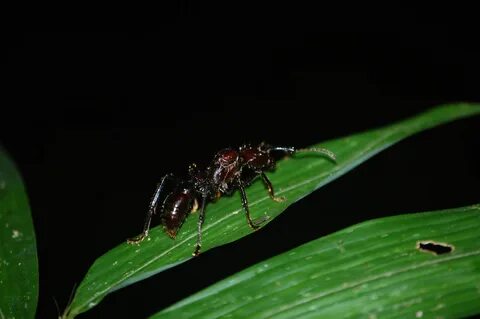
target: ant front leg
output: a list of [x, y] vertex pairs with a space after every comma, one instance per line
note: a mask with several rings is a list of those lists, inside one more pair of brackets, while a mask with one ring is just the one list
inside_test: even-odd
[[166, 174], [162, 179], [160, 183], [158, 184], [154, 194], [151, 200], [144, 225], [143, 232], [138, 236], [127, 240], [127, 244], [138, 244], [144, 240], [148, 235], [152, 218], [156, 213], [156, 209], [158, 205], [158, 201], [161, 194], [164, 188], [165, 183], [167, 179], [172, 179], [174, 175], [170, 174]]
[[264, 172], [261, 172], [260, 174], [264, 183], [266, 184], [270, 198], [276, 202], [282, 202], [286, 200], [286, 198], [282, 196], [278, 197], [275, 196], [273, 187], [270, 181]]
[[202, 198], [201, 207], [199, 215], [199, 217], [197, 225], [197, 240], [195, 249], [193, 253], [193, 256], [198, 256], [200, 252], [201, 248], [202, 236], [202, 226], [204, 221], [205, 215], [206, 195], [203, 195]]
[[239, 178], [238, 180], [238, 186], [241, 194], [242, 204], [245, 211], [246, 216], [248, 225], [254, 230], [257, 230], [268, 218], [268, 216], [264, 216], [263, 218], [258, 219], [256, 223], [251, 219], [250, 214], [247, 196], [245, 190], [244, 186], [241, 180]]

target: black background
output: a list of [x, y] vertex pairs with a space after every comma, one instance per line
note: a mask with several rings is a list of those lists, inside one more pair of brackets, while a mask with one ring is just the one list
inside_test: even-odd
[[[428, 12], [395, 10], [381, 15], [354, 12], [333, 23], [321, 23], [327, 13], [318, 16], [307, 8], [281, 14], [219, 13], [208, 8], [174, 7], [155, 32], [103, 32], [9, 33], [4, 35], [1, 61], [2, 91], [0, 140], [19, 166], [28, 191], [36, 230], [40, 269], [40, 298], [37, 316], [42, 319], [56, 316], [53, 296], [63, 309], [74, 284], [80, 282], [88, 268], [98, 256], [140, 231], [148, 201], [156, 183], [164, 173], [172, 172], [181, 175], [190, 163], [206, 161], [220, 148], [264, 140], [277, 145], [304, 146], [400, 120], [441, 103], [460, 101], [480, 101], [477, 39], [468, 18], [453, 20]], [[478, 187], [480, 180], [479, 117], [445, 125], [403, 141], [296, 204], [262, 230], [237, 242], [203, 253], [200, 257], [107, 296], [98, 306], [81, 316], [87, 318], [142, 318], [241, 269], [306, 242], [366, 219], [403, 213], [439, 209], [478, 203]]]

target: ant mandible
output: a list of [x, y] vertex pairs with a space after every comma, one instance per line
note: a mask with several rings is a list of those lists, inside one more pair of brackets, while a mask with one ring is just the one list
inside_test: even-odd
[[[200, 252], [202, 239], [202, 226], [204, 221], [206, 203], [214, 201], [223, 195], [231, 195], [236, 189], [240, 191], [243, 208], [245, 212], [248, 225], [254, 230], [258, 229], [269, 217], [252, 222], [245, 188], [255, 179], [260, 176], [267, 188], [271, 199], [278, 202], [284, 201], [284, 197], [276, 197], [272, 185], [265, 172], [273, 170], [276, 164], [274, 153], [282, 153], [289, 156], [299, 152], [315, 152], [320, 153], [335, 161], [335, 154], [324, 148], [295, 149], [294, 147], [277, 147], [262, 143], [257, 146], [243, 145], [237, 149], [227, 148], [216, 153], [211, 163], [205, 169], [201, 170], [193, 163], [189, 168], [188, 179], [180, 179], [168, 174], [163, 177], [157, 187], [150, 203], [142, 234], [127, 241], [131, 244], [137, 244], [144, 240], [148, 235], [152, 218], [160, 205], [160, 223], [169, 236], [174, 239], [186, 218], [189, 214], [198, 210], [200, 203], [200, 210], [198, 222], [197, 242], [193, 255], [197, 257]], [[172, 183], [167, 193], [167, 183]]]

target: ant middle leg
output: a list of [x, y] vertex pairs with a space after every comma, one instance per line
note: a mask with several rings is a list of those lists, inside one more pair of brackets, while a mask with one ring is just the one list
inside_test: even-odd
[[282, 196], [278, 197], [275, 196], [273, 187], [270, 181], [264, 172], [262, 172], [260, 173], [263, 181], [266, 185], [268, 189], [268, 191], [270, 198], [276, 202], [282, 202], [286, 200], [286, 198]]
[[149, 207], [144, 225], [143, 230], [141, 234], [133, 238], [127, 239], [127, 244], [138, 244], [144, 240], [148, 235], [152, 218], [156, 214], [156, 210], [160, 196], [160, 195], [164, 188], [165, 183], [167, 179], [172, 179], [174, 175], [170, 174], [166, 174], [162, 179], [160, 183], [158, 184], [154, 194], [149, 205]]

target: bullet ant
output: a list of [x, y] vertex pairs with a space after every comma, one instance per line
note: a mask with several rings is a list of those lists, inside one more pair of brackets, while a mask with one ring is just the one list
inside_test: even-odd
[[[160, 205], [160, 222], [168, 236], [174, 239], [187, 216], [191, 213], [196, 211], [200, 208], [196, 246], [193, 255], [197, 257], [200, 252], [202, 239], [202, 226], [204, 221], [206, 203], [214, 201], [223, 195], [231, 195], [236, 189], [240, 191], [243, 208], [245, 212], [248, 225], [254, 230], [258, 229], [268, 218], [252, 221], [245, 189], [254, 179], [260, 176], [267, 188], [270, 198], [275, 201], [280, 202], [285, 198], [275, 196], [273, 187], [265, 172], [273, 170], [276, 164], [275, 153], [291, 156], [299, 152], [314, 152], [322, 154], [335, 161], [335, 155], [330, 151], [324, 148], [295, 149], [294, 147], [276, 147], [263, 143], [257, 146], [243, 145], [237, 149], [227, 148], [216, 153], [211, 163], [205, 169], [201, 170], [193, 163], [189, 168], [188, 179], [179, 179], [170, 174], [165, 175], [157, 187], [150, 203], [142, 234], [127, 241], [131, 244], [137, 244], [144, 240], [148, 235], [152, 218]], [[171, 184], [170, 188], [167, 187], [167, 182]]]

